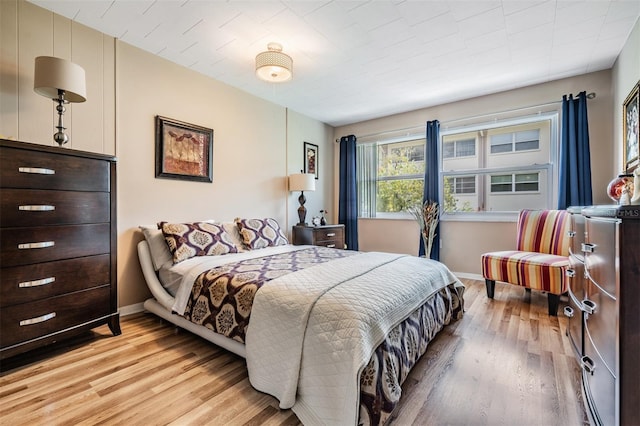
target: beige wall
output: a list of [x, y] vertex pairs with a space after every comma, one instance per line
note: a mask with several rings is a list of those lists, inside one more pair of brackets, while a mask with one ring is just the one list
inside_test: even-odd
[[622, 51], [616, 61], [613, 68], [614, 115], [613, 120], [614, 138], [613, 136], [614, 146], [613, 170], [618, 171], [623, 171], [624, 167], [623, 160], [623, 136], [622, 128], [623, 124], [622, 109], [622, 104], [635, 85], [640, 81], [640, 20], [638, 20], [635, 25]]
[[[37, 55], [54, 55], [70, 59], [85, 68], [87, 76], [87, 102], [69, 106], [65, 119], [71, 138], [69, 148], [116, 155], [118, 159], [118, 272], [119, 306], [129, 313], [149, 296], [138, 262], [136, 244], [142, 237], [136, 226], [143, 224], [155, 224], [158, 220], [185, 221], [204, 219], [232, 220], [236, 217], [274, 217], [287, 229], [296, 222], [297, 195], [288, 193], [285, 176], [302, 168], [302, 143], [306, 141], [318, 144], [320, 153], [318, 190], [308, 195], [308, 208], [314, 211], [326, 207], [332, 211], [333, 162], [332, 127], [243, 92], [85, 27], [22, 0], [0, 0], [0, 135], [6, 138], [52, 145], [55, 122], [54, 103], [33, 92], [33, 62]], [[213, 183], [205, 183], [155, 178], [155, 151], [154, 116], [159, 115], [214, 129]]]
[[38, 56], [56, 56], [75, 62], [86, 70], [87, 102], [67, 105], [63, 120], [71, 141], [65, 147], [86, 151], [115, 154], [114, 38], [110, 37], [24, 1], [2, 0], [0, 4], [0, 137], [47, 145], [57, 145], [53, 140], [57, 118], [54, 102], [35, 93], [33, 89], [34, 59]]
[[[334, 208], [333, 185], [334, 166], [333, 162], [336, 145], [332, 140], [334, 128], [288, 109], [288, 130], [287, 135], [288, 145], [287, 174], [299, 173], [304, 168], [303, 157], [304, 141], [318, 145], [318, 158], [319, 178], [316, 182], [316, 191], [305, 193], [307, 213], [307, 223], [311, 223], [312, 216], [320, 216], [320, 210], [328, 210], [327, 223], [337, 223], [337, 204]], [[291, 227], [299, 221], [297, 212], [299, 192], [291, 192], [288, 197], [289, 234], [291, 231]]]
[[[349, 134], [364, 135], [424, 125], [429, 120], [438, 119], [441, 123], [441, 128], [461, 126], [460, 120], [470, 117], [483, 116], [474, 120], [467, 120], [464, 124], [482, 121], [492, 121], [494, 114], [519, 108], [546, 104], [561, 100], [564, 94], [577, 94], [582, 91], [595, 92], [597, 96], [588, 103], [592, 165], [592, 180], [595, 203], [608, 203], [605, 190], [613, 174], [612, 123], [613, 97], [610, 70], [598, 72], [452, 103], [395, 115], [336, 128], [335, 138]], [[488, 251], [514, 249], [515, 245], [515, 222], [470, 222], [448, 221], [441, 223], [441, 260], [454, 271], [471, 274], [481, 274], [480, 255]], [[417, 254], [419, 241], [416, 225], [411, 226], [412, 220], [359, 219], [359, 248], [366, 251], [373, 250]], [[545, 109], [560, 107], [559, 103]], [[498, 114], [502, 119], [509, 114]]]

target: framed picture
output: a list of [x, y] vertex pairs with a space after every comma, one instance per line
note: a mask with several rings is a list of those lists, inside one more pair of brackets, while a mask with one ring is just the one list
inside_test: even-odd
[[318, 146], [304, 141], [304, 173], [315, 174], [315, 179], [319, 179], [318, 166]]
[[155, 176], [161, 178], [177, 179], [206, 182], [212, 182], [213, 170], [212, 166], [213, 146], [213, 130], [203, 127], [159, 116], [156, 116], [155, 125], [156, 159]]
[[640, 161], [639, 158], [640, 121], [639, 117], [640, 109], [640, 99], [639, 95], [640, 87], [640, 80], [634, 87], [623, 103], [623, 119], [624, 165], [626, 172], [630, 173], [638, 167]]

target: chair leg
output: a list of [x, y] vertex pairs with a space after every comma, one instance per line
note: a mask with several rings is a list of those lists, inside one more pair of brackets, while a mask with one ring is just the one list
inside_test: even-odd
[[485, 279], [487, 297], [492, 299], [494, 298], [495, 284], [495, 280], [493, 280]]
[[550, 316], [557, 316], [557, 311], [558, 309], [560, 296], [555, 294], [549, 293], [548, 294], [548, 312]]

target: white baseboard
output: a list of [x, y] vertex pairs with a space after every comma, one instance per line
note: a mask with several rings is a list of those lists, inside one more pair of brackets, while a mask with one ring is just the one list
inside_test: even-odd
[[122, 307], [119, 308], [119, 310], [120, 316], [124, 316], [131, 315], [137, 313], [142, 312], [145, 310], [143, 304], [144, 303], [139, 303]]
[[470, 279], [482, 281], [484, 281], [484, 277], [480, 274], [476, 274], [463, 272], [453, 272], [454, 275], [459, 278]]

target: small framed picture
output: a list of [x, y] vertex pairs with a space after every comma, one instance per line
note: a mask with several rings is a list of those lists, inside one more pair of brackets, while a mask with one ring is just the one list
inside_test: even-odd
[[640, 109], [640, 80], [630, 92], [623, 104], [623, 123], [624, 159], [624, 167], [627, 173], [630, 173], [638, 167], [640, 161], [639, 157], [640, 121], [639, 117]]
[[304, 142], [304, 173], [315, 174], [315, 179], [319, 179], [318, 166], [318, 146], [312, 143]]
[[178, 179], [205, 182], [212, 182], [213, 172], [212, 162], [213, 156], [213, 130], [203, 127], [159, 116], [156, 116], [155, 126], [156, 158], [155, 177], [160, 178]]

